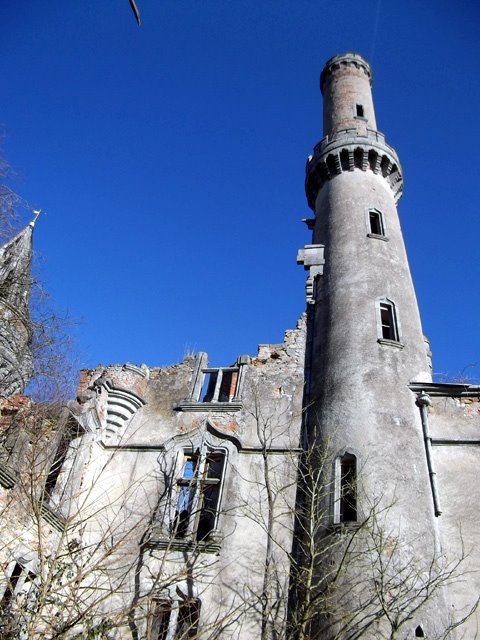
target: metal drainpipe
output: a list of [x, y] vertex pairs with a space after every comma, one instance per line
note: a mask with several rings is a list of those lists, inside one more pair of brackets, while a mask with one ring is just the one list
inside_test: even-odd
[[417, 404], [420, 408], [421, 418], [425, 447], [427, 463], [434, 506], [435, 516], [439, 517], [442, 513], [439, 496], [436, 477], [436, 473], [434, 467], [432, 453], [432, 440], [429, 433], [428, 412], [428, 408], [432, 403], [430, 396], [423, 391], [417, 396]]

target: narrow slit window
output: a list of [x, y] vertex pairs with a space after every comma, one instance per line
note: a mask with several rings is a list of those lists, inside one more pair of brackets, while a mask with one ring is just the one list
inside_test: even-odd
[[190, 518], [192, 512], [196, 486], [196, 477], [199, 458], [197, 455], [186, 455], [182, 476], [178, 481], [178, 493], [177, 502], [173, 527], [173, 534], [175, 538], [185, 538], [187, 534]]
[[218, 510], [220, 496], [221, 480], [223, 472], [224, 460], [224, 455], [207, 455], [203, 477], [200, 483], [200, 489], [201, 493], [199, 507], [199, 514], [196, 532], [196, 538], [198, 541], [207, 540], [215, 528]]
[[353, 522], [357, 521], [357, 493], [356, 470], [356, 457], [351, 454], [346, 454], [341, 458], [340, 465], [340, 471], [341, 475], [340, 482], [340, 522]]
[[363, 105], [359, 104], [356, 104], [356, 116], [359, 117], [363, 118], [364, 116], [364, 109]]
[[382, 214], [378, 211], [373, 210], [369, 212], [369, 219], [370, 233], [374, 235], [381, 236], [385, 236], [385, 232], [384, 227]]
[[209, 372], [205, 373], [204, 379], [200, 396], [201, 402], [211, 402], [214, 398], [216, 386], [218, 375], [218, 371], [216, 372]]
[[150, 637], [151, 640], [167, 640], [170, 624], [172, 605], [171, 601], [165, 599], [156, 601], [154, 609]]
[[393, 303], [387, 302], [382, 302], [380, 305], [381, 334], [381, 336], [384, 340], [398, 341], [399, 337], [395, 309]]
[[358, 518], [357, 507], [357, 461], [356, 456], [347, 452], [335, 459], [334, 505], [333, 522], [336, 524], [357, 522]]

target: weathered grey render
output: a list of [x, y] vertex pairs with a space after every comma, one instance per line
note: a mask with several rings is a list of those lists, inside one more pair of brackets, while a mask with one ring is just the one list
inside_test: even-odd
[[[403, 187], [403, 171], [397, 154], [376, 126], [370, 65], [356, 52], [331, 57], [319, 78], [324, 101], [323, 136], [306, 163], [306, 195], [315, 217], [306, 221], [313, 239], [299, 251], [297, 260], [307, 271], [305, 312], [280, 344], [260, 344], [257, 355], [243, 355], [223, 367], [210, 368], [207, 353], [199, 353], [167, 368], [115, 364], [82, 371], [76, 399], [61, 407], [37, 406], [22, 394], [30, 368], [28, 308], [31, 226], [1, 250], [2, 303], [0, 372], [9, 369], [1, 389], [0, 444], [0, 625], [4, 638], [98, 638], [168, 640], [205, 639], [280, 640], [476, 638], [479, 623], [480, 557], [477, 547], [480, 447], [480, 385], [432, 382], [431, 352], [423, 333], [397, 210]], [[11, 304], [9, 291], [22, 303]]]

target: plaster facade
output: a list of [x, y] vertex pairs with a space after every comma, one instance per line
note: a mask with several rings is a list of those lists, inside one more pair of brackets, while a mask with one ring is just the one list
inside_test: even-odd
[[[234, 363], [218, 368], [209, 367], [207, 353], [199, 353], [167, 368], [115, 364], [82, 371], [77, 397], [61, 410], [34, 412], [21, 383], [3, 390], [0, 453], [1, 550], [0, 619], [5, 637], [147, 638], [154, 640], [201, 638], [288, 640], [477, 637], [480, 557], [476, 549], [480, 428], [480, 388], [470, 384], [439, 384], [432, 381], [430, 347], [424, 337], [397, 210], [404, 185], [400, 159], [376, 127], [370, 66], [359, 54], [347, 53], [328, 60], [320, 80], [324, 101], [324, 136], [306, 163], [306, 195], [315, 217], [307, 221], [313, 240], [299, 251], [297, 261], [307, 270], [306, 311], [281, 344], [261, 344], [255, 356], [240, 355]], [[19, 331], [26, 356], [17, 368], [29, 371], [28, 339]], [[28, 297], [28, 289], [16, 287], [12, 295]]]

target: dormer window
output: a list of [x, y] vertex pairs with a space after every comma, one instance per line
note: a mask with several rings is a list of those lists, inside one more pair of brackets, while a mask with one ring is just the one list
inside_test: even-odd
[[193, 372], [190, 395], [177, 406], [177, 410], [186, 411], [206, 411], [227, 412], [236, 411], [242, 408], [241, 395], [246, 368], [250, 361], [249, 356], [239, 356], [234, 364], [229, 367], [220, 367], [216, 368], [208, 367], [208, 357], [206, 353], [199, 353], [196, 357], [196, 365]]
[[238, 378], [239, 369], [233, 367], [229, 368], [202, 369], [203, 378], [203, 382], [198, 399], [199, 402], [230, 402], [235, 398]]

